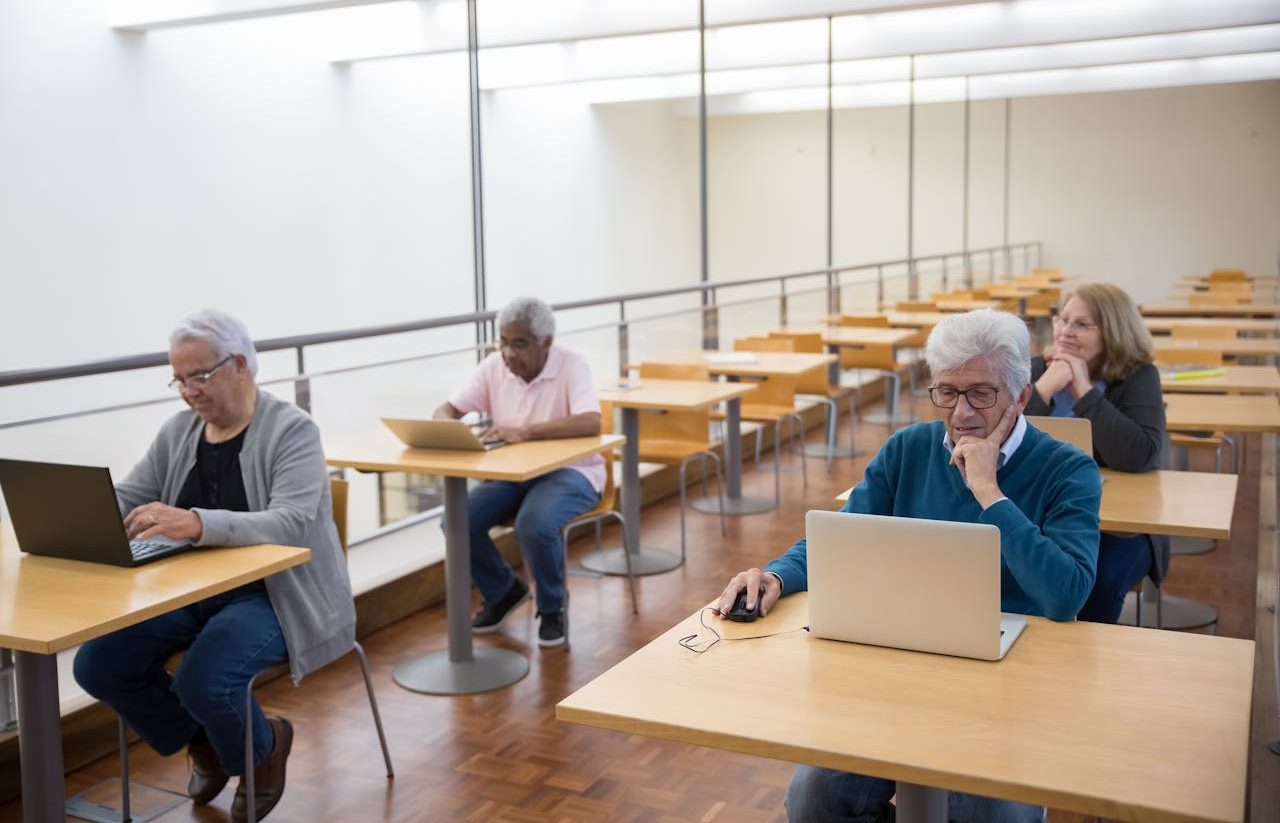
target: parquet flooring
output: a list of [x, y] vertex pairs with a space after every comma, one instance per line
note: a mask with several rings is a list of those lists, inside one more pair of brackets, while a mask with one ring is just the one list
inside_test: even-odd
[[[690, 513], [688, 562], [676, 571], [639, 579], [640, 616], [630, 614], [624, 579], [571, 577], [571, 650], [539, 650], [530, 606], [522, 606], [501, 633], [476, 640], [520, 650], [531, 659], [531, 674], [512, 687], [483, 695], [449, 698], [425, 696], [401, 689], [390, 680], [394, 664], [407, 655], [446, 645], [444, 605], [430, 608], [364, 639], [398, 775], [386, 780], [357, 663], [350, 657], [307, 678], [299, 689], [281, 678], [258, 691], [268, 711], [292, 718], [296, 732], [287, 790], [271, 821], [615, 821], [622, 823], [681, 821], [748, 823], [785, 820], [782, 803], [792, 767], [786, 763], [563, 724], [554, 720], [553, 705], [711, 598], [733, 572], [775, 557], [800, 533], [806, 509], [829, 506], [834, 495], [860, 478], [867, 458], [836, 461], [830, 475], [820, 459], [810, 459], [808, 488], [802, 488], [794, 457], [784, 471], [781, 509], [767, 514], [728, 519], [728, 538], [720, 538], [716, 517]], [[1219, 634], [1252, 637], [1257, 518], [1257, 436], [1249, 439], [1232, 539], [1208, 555], [1175, 558], [1167, 591], [1212, 602], [1220, 610]], [[180, 792], [186, 787], [187, 767], [184, 756], [162, 758], [136, 744], [130, 751], [135, 779]], [[679, 547], [678, 500], [673, 496], [642, 511], [645, 545]], [[162, 821], [226, 821], [234, 782], [207, 808], [179, 807]], [[68, 776], [66, 789], [72, 794], [115, 774], [118, 764], [112, 755]], [[746, 492], [771, 497], [773, 484], [768, 462], [744, 473]], [[860, 444], [874, 452], [887, 434], [885, 427], [860, 426]], [[17, 802], [0, 806], [0, 823], [21, 819]], [[1086, 818], [1054, 811], [1051, 823], [1081, 823]], [[589, 535], [571, 544], [573, 557], [593, 547]], [[1134, 717], [1135, 731], [1159, 718]], [[616, 529], [608, 529], [605, 541], [617, 541]], [[926, 400], [917, 411], [931, 414]]]

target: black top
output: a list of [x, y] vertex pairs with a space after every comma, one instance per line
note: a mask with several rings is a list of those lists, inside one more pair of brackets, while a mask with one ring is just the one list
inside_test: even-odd
[[[1158, 369], [1153, 365], [1145, 363], [1124, 379], [1107, 385], [1101, 393], [1095, 387], [1074, 403], [1074, 415], [1091, 420], [1095, 460], [1101, 466], [1125, 472], [1144, 472], [1158, 468], [1166, 436], [1165, 413]], [[1050, 415], [1050, 407], [1033, 388], [1033, 393], [1024, 412], [1030, 415]], [[1043, 357], [1038, 356], [1031, 359], [1031, 379], [1033, 384], [1043, 375], [1047, 367]]]
[[[1106, 385], [1102, 392], [1095, 387], [1074, 403], [1074, 415], [1091, 420], [1095, 460], [1101, 466], [1128, 472], [1143, 472], [1158, 469], [1166, 438], [1165, 410], [1158, 369], [1150, 363], [1139, 367], [1126, 378]], [[1148, 573], [1157, 584], [1161, 583], [1167, 571], [1169, 560], [1169, 540], [1168, 536], [1152, 535], [1152, 562]], [[1032, 396], [1024, 412], [1030, 415], [1050, 415], [1050, 405], [1043, 400], [1033, 386]], [[1047, 367], [1043, 357], [1037, 356], [1031, 359], [1031, 379], [1033, 384], [1043, 375]]]
[[176, 507], [185, 509], [198, 508], [248, 512], [249, 508], [239, 458], [248, 427], [234, 437], [221, 443], [209, 443], [201, 436], [197, 450], [196, 463], [184, 483], [175, 503]]

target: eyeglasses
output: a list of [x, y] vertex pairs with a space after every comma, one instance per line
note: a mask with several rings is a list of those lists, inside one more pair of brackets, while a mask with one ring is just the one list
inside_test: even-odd
[[167, 385], [174, 391], [180, 392], [185, 388], [199, 388], [206, 384], [216, 371], [232, 359], [235, 355], [229, 355], [206, 371], [194, 373], [184, 378], [175, 376]]
[[1099, 327], [1095, 324], [1085, 323], [1077, 320], [1068, 322], [1060, 316], [1053, 317], [1054, 326], [1063, 326], [1074, 334], [1081, 334], [1094, 331]]
[[964, 390], [948, 386], [929, 387], [930, 398], [934, 405], [941, 408], [952, 408], [957, 405], [960, 396], [964, 396], [969, 406], [974, 409], [984, 409], [993, 407], [997, 401], [999, 389], [988, 386], [979, 386]]

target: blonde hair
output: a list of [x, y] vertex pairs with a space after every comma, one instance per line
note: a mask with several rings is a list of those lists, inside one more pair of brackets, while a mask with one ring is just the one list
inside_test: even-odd
[[1101, 336], [1103, 351], [1097, 377], [1109, 384], [1126, 378], [1141, 366], [1153, 362], [1153, 341], [1132, 298], [1120, 287], [1107, 283], [1085, 283], [1063, 292], [1059, 305], [1064, 307], [1073, 298], [1079, 298], [1087, 305]]

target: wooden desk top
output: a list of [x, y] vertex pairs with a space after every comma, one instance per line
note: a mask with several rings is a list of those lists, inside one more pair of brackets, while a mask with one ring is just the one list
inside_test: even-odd
[[262, 578], [310, 559], [310, 549], [275, 545], [198, 549], [134, 568], [26, 555], [21, 552], [8, 521], [0, 529], [0, 647], [42, 654], [51, 654]]
[[1004, 299], [1020, 299], [1034, 296], [1040, 293], [1040, 289], [1036, 288], [997, 284], [986, 287], [988, 294], [995, 298]]
[[998, 308], [1000, 302], [989, 300], [957, 300], [939, 299], [934, 302], [938, 310], [944, 312], [964, 312], [981, 309], [990, 308]]
[[1169, 302], [1157, 304], [1142, 304], [1141, 311], [1144, 316], [1233, 317], [1246, 317], [1250, 316], [1275, 318], [1280, 315], [1280, 304], [1239, 304], [1212, 306], [1198, 305], [1194, 306], [1187, 302]]
[[352, 438], [325, 443], [326, 462], [331, 466], [378, 472], [408, 472], [449, 476], [522, 482], [622, 444], [626, 438], [620, 435], [602, 435], [587, 437], [532, 441], [508, 445], [488, 451], [475, 451], [409, 448], [384, 429], [376, 429]]
[[637, 379], [629, 381], [629, 388], [623, 388], [617, 384], [606, 387], [597, 387], [596, 392], [599, 399], [620, 407], [643, 409], [660, 409], [691, 410], [698, 409], [748, 394], [756, 390], [755, 384], [739, 382], [651, 379]]
[[[755, 358], [755, 362], [731, 363], [715, 363], [708, 360], [708, 355], [725, 354], [729, 352], [686, 351], [646, 358], [644, 362], [707, 364], [712, 375], [727, 375], [747, 377], [793, 376], [824, 367], [835, 360], [836, 356], [832, 354], [780, 352], [750, 352]], [[628, 364], [628, 368], [638, 368], [640, 363]]]
[[1164, 397], [1166, 409], [1166, 427], [1172, 431], [1212, 431], [1273, 432], [1280, 431], [1280, 402], [1275, 395], [1216, 395], [1171, 393]]
[[1161, 382], [1162, 390], [1167, 393], [1196, 393], [1200, 392], [1217, 393], [1280, 393], [1280, 369], [1274, 366], [1238, 366], [1226, 365], [1219, 368], [1226, 374], [1219, 376], [1176, 379], [1165, 369], [1161, 369]]
[[[1244, 811], [1254, 650], [1253, 641], [1092, 623], [1058, 623], [1034, 617], [1004, 660], [994, 663], [816, 639], [801, 629], [809, 618], [806, 592], [784, 598], [767, 618], [745, 625], [706, 617], [726, 637], [746, 638], [770, 631], [784, 634], [719, 643], [702, 655], [677, 646], [677, 638], [703, 631], [695, 614], [562, 701], [555, 711], [561, 721], [1027, 802], [1094, 815], [1153, 821], [1241, 821]], [[1135, 727], [1135, 716], [1160, 719]]]
[[1144, 324], [1150, 332], [1168, 334], [1174, 326], [1216, 326], [1230, 325], [1243, 332], [1256, 332], [1274, 334], [1280, 332], [1280, 319], [1236, 318], [1229, 319], [1197, 317], [1144, 317]]
[[[1099, 469], [1104, 480], [1099, 514], [1100, 530], [1229, 540], [1238, 482], [1237, 475], [1161, 470], [1136, 474]], [[847, 489], [836, 497], [835, 503], [842, 508], [852, 489]]]
[[[895, 311], [886, 311], [882, 312], [866, 312], [844, 313], [844, 316], [870, 318], [885, 317], [891, 327], [920, 329], [931, 328], [940, 322], [950, 313], [936, 311], [903, 312]], [[828, 317], [829, 325], [838, 326], [841, 315], [832, 315]], [[858, 327], [842, 327], [846, 328], [860, 328]]]
[[1130, 473], [1100, 469], [1104, 481], [1100, 512], [1100, 528], [1105, 531], [1128, 532], [1225, 540], [1229, 538], [1239, 477], [1229, 474], [1156, 470], [1143, 473]]
[[820, 327], [806, 328], [789, 327], [778, 330], [779, 333], [820, 334], [823, 343], [827, 345], [865, 346], [870, 345], [880, 345], [897, 346], [917, 336], [915, 331], [896, 328], [829, 325]]
[[1268, 337], [1263, 338], [1251, 337], [1222, 340], [1174, 339], [1170, 336], [1158, 335], [1152, 337], [1156, 348], [1198, 349], [1223, 352], [1228, 355], [1259, 356], [1280, 356], [1280, 339]]

